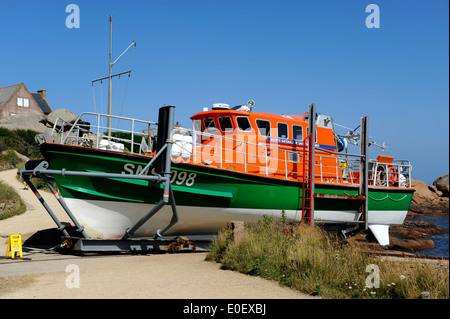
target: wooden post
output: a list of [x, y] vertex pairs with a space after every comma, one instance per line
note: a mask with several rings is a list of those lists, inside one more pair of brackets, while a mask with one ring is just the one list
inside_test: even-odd
[[310, 183], [309, 188], [310, 186], [310, 192], [309, 196], [311, 204], [310, 205], [310, 225], [314, 227], [314, 208], [315, 210], [314, 204], [315, 182], [315, 156], [316, 130], [316, 108], [315, 104], [309, 104], [309, 133], [312, 133], [309, 142], [308, 140], [309, 148], [309, 165]]
[[368, 147], [369, 143], [368, 124], [368, 117], [362, 117], [361, 120], [361, 129], [360, 144], [361, 155], [363, 155], [360, 160], [360, 176], [359, 195], [365, 196], [365, 199], [361, 207], [361, 211], [364, 224], [366, 231], [368, 228]]
[[421, 299], [430, 299], [430, 293], [426, 291], [422, 292], [421, 293]]
[[229, 223], [228, 221], [227, 227], [231, 232], [231, 239], [233, 243], [239, 243], [243, 240], [244, 236], [244, 222], [242, 221], [230, 221]]

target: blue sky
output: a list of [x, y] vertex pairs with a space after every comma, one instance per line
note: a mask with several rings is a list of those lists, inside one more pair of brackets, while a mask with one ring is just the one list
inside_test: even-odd
[[[108, 75], [109, 51], [109, 14], [113, 15], [113, 58], [117, 57], [135, 39], [137, 47], [129, 52], [113, 67], [115, 73], [133, 68], [125, 103], [123, 99], [128, 78], [115, 79], [113, 90], [113, 113], [157, 121], [157, 109], [164, 104], [176, 105], [176, 120], [190, 127], [190, 116], [217, 102], [233, 105], [244, 104], [251, 98], [256, 102], [254, 110], [287, 114], [303, 114], [310, 103], [315, 103], [318, 112], [333, 116], [336, 123], [349, 127], [357, 127], [362, 116], [369, 116], [370, 136], [379, 143], [385, 142], [391, 147], [383, 153], [399, 159], [410, 159], [413, 165], [413, 177], [430, 184], [439, 176], [449, 171], [449, 2], [445, 0], [369, 0], [268, 1], [262, 0], [154, 1], [78, 1], [74, 0], [22, 1], [0, 0], [1, 49], [0, 54], [0, 87], [24, 82], [30, 91], [46, 89], [49, 102], [53, 108], [67, 108], [78, 114], [84, 111], [107, 110], [107, 82], [103, 86], [103, 104], [100, 98], [100, 84], [94, 87], [96, 102], [94, 107], [91, 80]], [[65, 8], [73, 2], [80, 8], [80, 28], [67, 29]], [[366, 6], [372, 3], [378, 5], [380, 12], [380, 28], [366, 28]], [[374, 158], [380, 150], [371, 147]]]

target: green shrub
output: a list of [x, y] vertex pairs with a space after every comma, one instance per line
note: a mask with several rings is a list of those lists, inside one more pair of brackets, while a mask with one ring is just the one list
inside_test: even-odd
[[22, 161], [13, 150], [9, 149], [8, 150], [1, 152], [0, 153], [0, 166], [5, 167], [11, 166], [12, 167], [17, 167]]
[[26, 207], [18, 194], [14, 190], [14, 189], [5, 184], [0, 181], [0, 220], [1, 220], [17, 215], [24, 213], [26, 211]]
[[11, 149], [15, 150], [19, 153], [28, 157], [32, 159], [40, 158], [41, 156], [39, 150], [36, 145], [34, 137], [39, 133], [35, 131], [31, 130], [27, 130], [21, 129], [11, 130], [1, 127], [0, 128], [0, 149]]

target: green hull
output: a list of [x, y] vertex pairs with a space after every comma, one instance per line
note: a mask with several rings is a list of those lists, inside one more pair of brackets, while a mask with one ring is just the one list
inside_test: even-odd
[[[275, 210], [301, 210], [302, 184], [294, 182], [239, 173], [231, 171], [200, 166], [178, 163], [172, 163], [172, 185], [177, 205], [184, 206], [215, 207]], [[70, 177], [54, 176], [63, 197], [90, 200], [105, 200], [155, 204], [160, 201], [162, 194], [162, 184], [141, 180], [81, 177], [77, 176]], [[140, 173], [149, 161], [148, 157], [116, 152], [54, 144], [42, 144], [41, 149], [42, 153], [50, 165], [50, 169], [58, 170], [65, 169], [69, 171], [100, 172], [130, 174]], [[375, 189], [369, 188], [369, 210], [392, 211], [408, 211], [414, 190], [401, 188], [379, 188]], [[353, 201], [326, 199], [315, 199], [315, 210], [353, 210], [358, 208], [358, 204]], [[354, 186], [316, 184], [315, 194], [357, 195], [359, 190]], [[152, 174], [152, 168], [145, 173]]]

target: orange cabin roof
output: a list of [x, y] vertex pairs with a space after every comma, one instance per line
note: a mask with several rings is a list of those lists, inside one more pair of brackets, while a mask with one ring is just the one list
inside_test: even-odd
[[272, 113], [262, 112], [250, 112], [240, 111], [228, 109], [222, 109], [220, 110], [212, 110], [200, 112], [194, 115], [190, 119], [192, 120], [205, 118], [203, 117], [208, 116], [212, 116], [212, 117], [221, 115], [226, 116], [246, 116], [250, 118], [260, 119], [277, 120], [285, 122], [296, 122], [298, 125], [298, 122], [307, 122], [306, 115], [280, 115]]
[[[244, 135], [253, 135], [259, 139], [263, 138], [271, 142], [281, 143], [285, 148], [289, 143], [291, 148], [296, 148], [307, 135], [308, 131], [308, 120], [307, 113], [302, 115], [282, 115], [264, 112], [255, 112], [241, 111], [229, 109], [217, 109], [200, 112], [192, 116], [191, 120], [196, 121], [200, 120], [202, 126], [201, 131], [206, 131], [207, 133], [225, 135], [233, 134]], [[332, 126], [324, 127], [316, 124], [317, 134], [317, 138], [316, 143], [321, 147], [336, 151], [336, 143]], [[247, 117], [252, 130], [242, 130], [237, 128], [238, 124], [236, 120], [240, 117]], [[266, 134], [262, 134], [258, 127], [258, 120], [266, 121], [270, 121], [270, 133]], [[221, 118], [230, 117], [232, 123], [227, 124], [225, 131], [221, 129]], [[206, 119], [214, 120], [214, 124], [210, 123], [212, 126], [207, 125]], [[195, 129], [199, 130], [200, 126]]]

